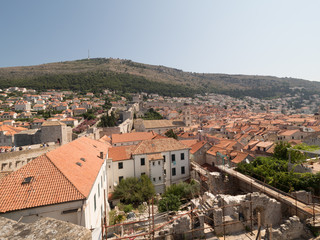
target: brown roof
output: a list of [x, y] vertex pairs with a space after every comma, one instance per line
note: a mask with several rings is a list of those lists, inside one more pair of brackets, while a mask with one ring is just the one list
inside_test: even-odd
[[157, 135], [153, 132], [133, 132], [131, 133], [114, 134], [113, 133], [111, 137], [112, 139], [112, 143], [116, 143], [127, 142], [139, 141], [151, 139]]
[[[32, 161], [22, 168], [3, 178], [0, 182], [0, 212], [5, 212], [29, 208], [77, 200], [81, 199], [85, 199], [85, 196], [80, 193], [74, 186], [44, 154]], [[33, 177], [30, 183], [22, 184], [22, 183], [26, 177]]]
[[283, 132], [278, 135], [283, 136], [290, 136], [295, 133], [300, 131], [297, 129], [295, 130], [288, 130]]
[[193, 139], [189, 140], [180, 140], [180, 142], [191, 148], [191, 147], [197, 143], [199, 141], [196, 139]]
[[182, 126], [183, 124], [181, 122], [170, 120], [143, 120], [143, 123], [146, 129], [153, 128], [162, 128]]
[[247, 158], [249, 154], [247, 153], [237, 153], [236, 157], [232, 160], [230, 160], [234, 163], [239, 163], [246, 159]]
[[[71, 201], [84, 199], [88, 197], [98, 174], [104, 161], [103, 159], [99, 158], [100, 152], [104, 152], [106, 154], [108, 147], [106, 144], [84, 137], [62, 146], [35, 159], [23, 167], [4, 178], [0, 182], [0, 212], [4, 212], [66, 202]], [[22, 183], [26, 177], [33, 177], [29, 183]], [[81, 166], [77, 165], [76, 162], [81, 163]], [[79, 158], [84, 158], [84, 162]]]
[[66, 124], [59, 121], [46, 121], [44, 122], [43, 122], [42, 126], [57, 126], [62, 125], [60, 126], [65, 126]]
[[193, 154], [203, 147], [207, 142], [205, 141], [200, 141], [198, 142], [191, 147], [190, 153]]
[[19, 132], [27, 130], [27, 128], [19, 127], [15, 127], [8, 125], [1, 125], [0, 127], [0, 131], [2, 131], [6, 133], [4, 134], [8, 136], [13, 135], [19, 133]]
[[113, 162], [114, 161], [117, 161], [133, 159], [131, 157], [132, 153], [137, 146], [138, 145], [127, 145], [129, 146], [125, 146], [113, 147], [109, 149], [109, 153], [108, 158], [111, 158]]
[[177, 150], [188, 149], [188, 147], [179, 141], [172, 138], [165, 138], [163, 139], [158, 139], [146, 140], [139, 143], [133, 153], [134, 154], [140, 154], [157, 153], [169, 151], [173, 151]]

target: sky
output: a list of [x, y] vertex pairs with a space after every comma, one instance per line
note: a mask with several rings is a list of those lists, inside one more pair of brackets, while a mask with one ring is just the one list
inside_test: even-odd
[[99, 57], [129, 59], [137, 62], [172, 67], [191, 72], [264, 75], [299, 78], [316, 81], [320, 81], [320, 1], [316, 0], [219, 0], [96, 0], [57, 0], [53, 1], [33, 0], [3, 0], [0, 6], [0, 67], [36, 65], [46, 63], [74, 60], [87, 58], [89, 49], [91, 58]]

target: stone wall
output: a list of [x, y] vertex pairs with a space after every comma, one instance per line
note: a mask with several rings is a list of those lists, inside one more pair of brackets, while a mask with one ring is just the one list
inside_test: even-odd
[[274, 229], [273, 227], [272, 232], [272, 239], [274, 240], [293, 239], [312, 239], [306, 236], [311, 234], [305, 229], [304, 225], [300, 221], [298, 217], [294, 216], [289, 218], [289, 220], [286, 220], [284, 224], [281, 224], [279, 228]]
[[0, 239], [9, 239], [13, 240], [26, 239], [71, 239], [88, 240], [92, 239], [91, 232], [90, 230], [80, 226], [68, 222], [60, 221], [55, 219], [49, 218], [42, 218], [36, 222], [27, 224], [25, 223], [17, 222], [13, 220], [2, 217], [0, 217]]

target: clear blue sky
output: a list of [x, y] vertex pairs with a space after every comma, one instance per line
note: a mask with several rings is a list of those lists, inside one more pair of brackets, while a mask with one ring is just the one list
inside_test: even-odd
[[314, 0], [303, 1], [289, 0], [200, 0], [161, 0], [155, 1], [143, 0], [56, 0], [52, 1], [34, 0], [6, 0], [1, 2], [0, 13], [0, 67], [30, 65], [86, 58], [89, 48], [91, 57], [107, 57], [129, 59], [139, 62], [178, 68], [186, 71], [220, 73], [232, 73], [295, 77], [320, 81], [320, 1]]

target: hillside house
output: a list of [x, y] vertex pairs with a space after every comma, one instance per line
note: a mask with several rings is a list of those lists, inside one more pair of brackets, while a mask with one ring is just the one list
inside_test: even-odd
[[115, 147], [110, 148], [109, 153], [109, 158], [107, 162], [107, 171], [109, 186], [109, 191], [113, 192], [115, 186], [123, 179], [130, 177], [139, 177], [145, 174], [149, 176], [155, 187], [156, 193], [164, 193], [166, 186], [186, 180], [190, 178], [189, 166], [190, 164], [189, 148], [180, 142], [172, 138], [163, 138], [159, 139], [145, 140], [136, 145], [131, 145]]

